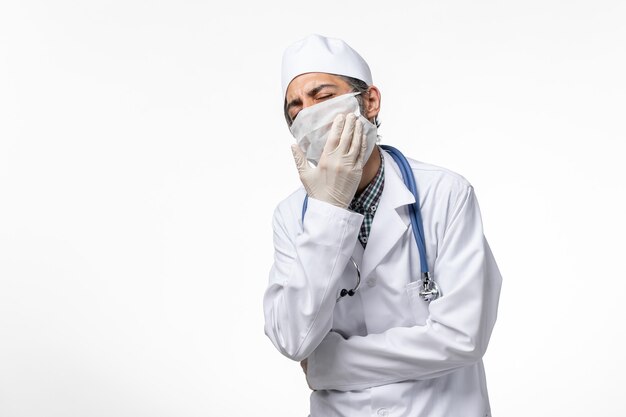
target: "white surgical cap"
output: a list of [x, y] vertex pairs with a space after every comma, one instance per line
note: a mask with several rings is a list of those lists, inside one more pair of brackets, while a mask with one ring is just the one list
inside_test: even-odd
[[305, 73], [320, 72], [352, 77], [364, 81], [368, 85], [372, 85], [372, 78], [370, 68], [364, 59], [346, 43], [339, 39], [329, 38], [316, 34], [312, 34], [288, 47], [283, 54], [282, 63], [282, 75], [281, 80], [283, 97], [285, 97], [289, 83], [298, 76]]

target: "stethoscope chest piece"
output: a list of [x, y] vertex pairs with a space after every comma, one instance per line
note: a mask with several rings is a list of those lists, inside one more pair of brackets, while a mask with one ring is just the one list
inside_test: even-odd
[[431, 279], [429, 273], [424, 273], [422, 279], [422, 288], [419, 292], [419, 296], [426, 302], [430, 302], [440, 297], [441, 296], [441, 292], [438, 286], [435, 281]]

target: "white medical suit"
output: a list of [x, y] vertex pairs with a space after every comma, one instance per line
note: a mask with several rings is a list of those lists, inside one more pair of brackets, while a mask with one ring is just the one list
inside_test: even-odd
[[[311, 417], [358, 416], [405, 417], [482, 417], [491, 415], [482, 360], [495, 322], [502, 278], [483, 232], [480, 210], [472, 186], [461, 176], [446, 169], [409, 159], [415, 177], [424, 229], [429, 270], [443, 295], [429, 304], [419, 298], [420, 260], [408, 213], [408, 205], [416, 201], [402, 180], [398, 167], [389, 154], [384, 153], [385, 183], [365, 250], [357, 239], [363, 215], [310, 198], [303, 223], [302, 210], [305, 191], [301, 188], [279, 204], [273, 218], [275, 257], [264, 299], [265, 332], [280, 352], [297, 362], [308, 357], [307, 377], [311, 388]], [[361, 268], [362, 283], [355, 295], [337, 300], [340, 290], [354, 288], [357, 277], [351, 256]]]

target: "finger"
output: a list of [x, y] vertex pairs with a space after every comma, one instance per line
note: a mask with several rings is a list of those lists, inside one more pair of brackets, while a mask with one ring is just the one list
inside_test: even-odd
[[352, 142], [350, 147], [349, 154], [350, 158], [353, 163], [356, 163], [358, 159], [362, 143], [363, 129], [363, 123], [357, 119], [354, 131]]
[[357, 117], [351, 113], [346, 116], [345, 124], [342, 132], [340, 141], [338, 149], [341, 154], [344, 154], [348, 153], [351, 145], [356, 123]]
[[365, 135], [366, 134], [362, 134], [361, 139], [361, 147], [356, 165], [358, 168], [362, 168], [365, 164], [366, 163], [365, 159], [365, 155], [367, 151], [367, 144], [368, 146], [367, 139]]
[[336, 149], [339, 143], [342, 131], [344, 127], [345, 120], [345, 116], [342, 114], [338, 114], [335, 118], [331, 127], [327, 141], [324, 147], [323, 153], [330, 153]]
[[309, 169], [308, 163], [304, 154], [300, 148], [297, 144], [291, 144], [291, 148], [295, 163], [299, 173], [302, 173]]

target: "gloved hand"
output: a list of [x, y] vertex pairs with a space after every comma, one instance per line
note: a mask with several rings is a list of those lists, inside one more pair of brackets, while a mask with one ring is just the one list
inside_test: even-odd
[[353, 113], [347, 116], [337, 115], [330, 130], [329, 136], [317, 166], [311, 167], [302, 151], [297, 144], [292, 145], [292, 150], [300, 178], [309, 196], [342, 208], [347, 208], [355, 194], [362, 175], [367, 143], [363, 133], [363, 125]]

